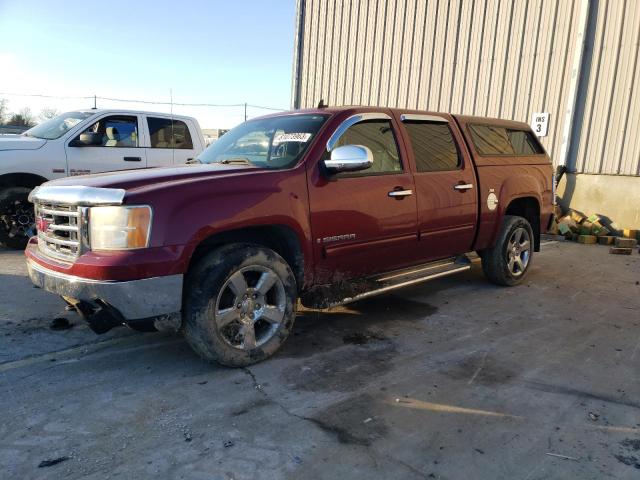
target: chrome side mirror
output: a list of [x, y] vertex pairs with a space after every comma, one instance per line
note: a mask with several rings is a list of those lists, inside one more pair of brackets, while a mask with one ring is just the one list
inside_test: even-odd
[[331, 152], [330, 159], [324, 160], [324, 167], [331, 173], [350, 172], [364, 170], [370, 168], [373, 164], [373, 155], [371, 151], [368, 147], [360, 145], [346, 145], [334, 148]]

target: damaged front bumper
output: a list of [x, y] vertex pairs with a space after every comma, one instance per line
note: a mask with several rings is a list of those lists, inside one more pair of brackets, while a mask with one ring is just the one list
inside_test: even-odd
[[98, 333], [103, 333], [117, 325], [127, 324], [138, 329], [144, 329], [147, 324], [163, 325], [165, 329], [178, 329], [180, 322], [180, 315], [182, 299], [183, 274], [124, 281], [109, 281], [84, 278], [53, 271], [28, 258], [27, 265], [30, 278], [34, 285], [52, 293], [62, 296], [88, 322], [92, 329]]

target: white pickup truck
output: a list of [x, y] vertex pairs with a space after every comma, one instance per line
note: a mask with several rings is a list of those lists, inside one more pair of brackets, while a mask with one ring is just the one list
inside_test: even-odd
[[0, 135], [0, 243], [12, 248], [24, 248], [29, 237], [35, 233], [33, 207], [26, 199], [32, 189], [46, 181], [61, 177], [111, 171], [183, 164], [195, 158], [206, 146], [198, 121], [190, 117], [138, 111], [93, 109], [65, 113], [34, 127], [20, 135]]

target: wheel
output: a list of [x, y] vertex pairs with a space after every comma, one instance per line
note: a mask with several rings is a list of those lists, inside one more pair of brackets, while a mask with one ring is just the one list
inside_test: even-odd
[[297, 292], [295, 277], [287, 262], [275, 252], [264, 247], [248, 244], [234, 244], [219, 248], [200, 259], [191, 272], [187, 275], [183, 308], [183, 329], [186, 340], [196, 353], [206, 360], [234, 367], [242, 367], [264, 360], [276, 352], [288, 337], [294, 323]]
[[524, 217], [505, 215], [496, 245], [492, 248], [484, 250], [481, 257], [483, 270], [489, 280], [499, 285], [512, 286], [521, 282], [526, 276], [532, 261], [533, 249], [533, 231], [528, 221]]
[[31, 190], [30, 188], [22, 187], [10, 187], [0, 191], [0, 242], [6, 246], [13, 249], [24, 249], [30, 237], [35, 235], [35, 222], [34, 207], [28, 200], [28, 196]]

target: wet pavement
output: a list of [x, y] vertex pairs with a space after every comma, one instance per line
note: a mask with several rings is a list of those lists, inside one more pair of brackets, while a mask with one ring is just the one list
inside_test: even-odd
[[[468, 272], [329, 311], [301, 311], [292, 334], [283, 349], [270, 360], [246, 369], [231, 369], [202, 363], [180, 337], [157, 333], [140, 334], [121, 327], [101, 336], [95, 335], [55, 297], [30, 286], [21, 252], [0, 251], [0, 470], [5, 478], [183, 478], [188, 479], [355, 478], [628, 479], [640, 477], [640, 257], [608, 255], [606, 247], [550, 242], [535, 257], [527, 283], [510, 289], [488, 284], [477, 264]], [[50, 328], [55, 318], [67, 318], [70, 328], [58, 319], [56, 331]]]

